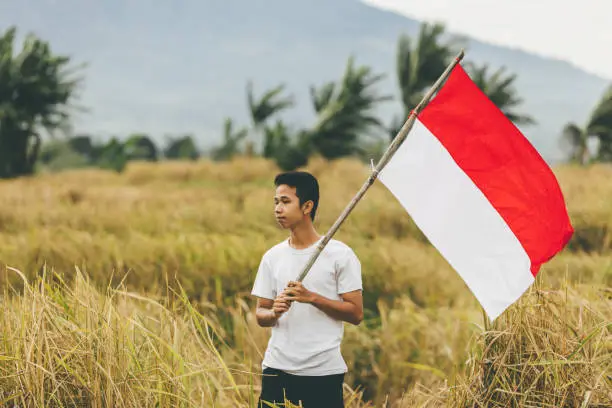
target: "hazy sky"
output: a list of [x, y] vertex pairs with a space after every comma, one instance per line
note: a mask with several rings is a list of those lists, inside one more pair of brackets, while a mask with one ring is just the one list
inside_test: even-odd
[[363, 0], [365, 3], [392, 10], [423, 21], [440, 21], [445, 22], [449, 30], [492, 43], [515, 47], [542, 55], [564, 59], [590, 72], [612, 80], [612, 0], [406, 0]]

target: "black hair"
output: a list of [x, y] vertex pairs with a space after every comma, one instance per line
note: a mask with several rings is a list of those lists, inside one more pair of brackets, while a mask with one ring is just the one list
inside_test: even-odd
[[288, 172], [280, 173], [275, 178], [274, 183], [276, 187], [284, 184], [296, 188], [296, 194], [299, 199], [300, 206], [309, 201], [313, 201], [313, 207], [310, 215], [312, 220], [314, 221], [319, 201], [319, 185], [317, 179], [310, 173], [302, 171], [290, 171]]

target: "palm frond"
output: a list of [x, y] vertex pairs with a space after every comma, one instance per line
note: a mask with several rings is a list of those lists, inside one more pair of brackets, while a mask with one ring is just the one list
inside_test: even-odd
[[253, 84], [250, 80], [247, 84], [247, 101], [253, 124], [257, 127], [261, 126], [272, 116], [290, 107], [294, 106], [294, 100], [292, 96], [281, 97], [281, 93], [285, 91], [285, 85], [281, 84], [267, 91], [257, 100], [254, 95], [253, 88]]
[[329, 82], [318, 88], [311, 86], [310, 89], [311, 101], [312, 101], [314, 109], [316, 113], [320, 113], [330, 102], [334, 93], [335, 89], [335, 82]]
[[573, 162], [583, 163], [587, 160], [588, 152], [588, 145], [587, 143], [588, 139], [587, 132], [574, 123], [567, 123], [563, 129], [560, 141], [562, 150], [565, 152], [569, 160]]
[[531, 125], [536, 123], [535, 119], [529, 115], [517, 112], [513, 109], [524, 102], [519, 96], [514, 84], [518, 76], [514, 73], [508, 74], [505, 66], [500, 67], [491, 73], [489, 64], [478, 65], [472, 62], [465, 62], [465, 68], [472, 80], [478, 87], [491, 101], [495, 105], [504, 113], [506, 117], [517, 125]]
[[312, 144], [324, 157], [333, 158], [356, 153], [359, 148], [359, 139], [363, 136], [369, 136], [373, 129], [384, 128], [379, 119], [374, 116], [373, 111], [380, 102], [390, 100], [391, 96], [378, 94], [375, 90], [375, 86], [384, 79], [384, 75], [374, 73], [370, 67], [356, 64], [352, 55], [348, 60], [341, 78], [337, 84], [327, 83], [317, 90], [311, 87], [312, 99], [318, 114], [316, 122], [309, 132]]
[[606, 134], [612, 132], [612, 85], [610, 85], [604, 92], [594, 109], [588, 121], [587, 130], [590, 135], [597, 135]]

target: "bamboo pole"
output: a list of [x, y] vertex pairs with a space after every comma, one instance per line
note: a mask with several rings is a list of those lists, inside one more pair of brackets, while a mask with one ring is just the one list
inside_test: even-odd
[[406, 121], [398, 133], [381, 158], [369, 177], [358, 192], [349, 203], [324, 237], [298, 277], [296, 281], [300, 282], [304, 280], [317, 258], [351, 212], [377, 178], [380, 172], [391, 159], [407, 136], [413, 125], [417, 116], [432, 98], [435, 93], [443, 84], [450, 74], [452, 70], [463, 58], [464, 54], [463, 48], [430, 89], [424, 96], [417, 106], [412, 110]]

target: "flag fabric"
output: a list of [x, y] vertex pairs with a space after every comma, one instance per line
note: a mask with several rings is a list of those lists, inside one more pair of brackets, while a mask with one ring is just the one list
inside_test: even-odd
[[419, 228], [466, 283], [492, 321], [521, 296], [533, 282], [542, 265], [563, 249], [574, 233], [559, 185], [552, 171], [536, 150], [517, 128], [475, 84], [458, 63], [445, 83], [427, 106], [418, 114], [412, 130], [378, 177], [407, 211]]

